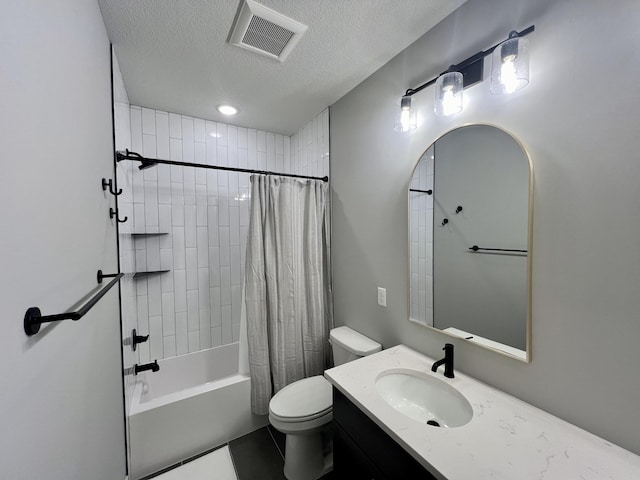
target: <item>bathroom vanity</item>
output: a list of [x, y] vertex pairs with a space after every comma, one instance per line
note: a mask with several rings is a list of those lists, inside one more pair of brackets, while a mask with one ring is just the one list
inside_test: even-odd
[[334, 441], [334, 471], [338, 478], [347, 478], [351, 480], [376, 480], [404, 478], [417, 478], [429, 480], [438, 478], [432, 475], [418, 462], [345, 396], [334, 387], [333, 397]]
[[[554, 479], [627, 480], [640, 477], [640, 457], [541, 410], [456, 371], [453, 380], [429, 371], [434, 360], [403, 345], [399, 345], [370, 356], [327, 370], [324, 376], [334, 385], [334, 470], [338, 477], [358, 479], [417, 478], [445, 480], [466, 480], [534, 478]], [[417, 382], [406, 394], [410, 396], [422, 392], [416, 386], [427, 385], [435, 394], [460, 395], [460, 399], [446, 400], [446, 405], [460, 401], [460, 414], [453, 412], [451, 427], [446, 427], [447, 418], [440, 427], [427, 424], [407, 402], [384, 400], [380, 378], [402, 371]], [[467, 407], [470, 417], [464, 417]]]

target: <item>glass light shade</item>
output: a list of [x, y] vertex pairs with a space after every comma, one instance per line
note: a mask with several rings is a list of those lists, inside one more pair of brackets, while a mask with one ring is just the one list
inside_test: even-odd
[[463, 75], [459, 72], [449, 72], [439, 76], [436, 82], [434, 109], [436, 115], [441, 116], [449, 116], [461, 112], [463, 108]]
[[526, 38], [515, 37], [507, 40], [498, 46], [492, 54], [492, 66], [490, 90], [492, 94], [510, 94], [525, 87], [529, 82], [529, 44]]
[[406, 95], [401, 98], [400, 107], [396, 115], [394, 129], [397, 132], [405, 132], [413, 130], [417, 128], [417, 123], [415, 111], [412, 110], [412, 98], [410, 95]]

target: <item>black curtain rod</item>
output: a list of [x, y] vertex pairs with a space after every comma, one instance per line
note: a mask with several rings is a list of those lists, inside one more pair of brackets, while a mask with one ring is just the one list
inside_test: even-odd
[[127, 149], [124, 153], [120, 151], [116, 152], [116, 161], [119, 162], [125, 160], [140, 161], [141, 165], [137, 168], [141, 170], [151, 167], [157, 164], [163, 164], [190, 167], [210, 169], [227, 171], [245, 173], [267, 175], [272, 175], [305, 179], [309, 179], [320, 180], [326, 182], [330, 181], [328, 176], [323, 177], [319, 177], [291, 174], [249, 169], [202, 164], [187, 162], [183, 162], [167, 160], [148, 158], [142, 156], [136, 152], [132, 152]]
[[[454, 71], [461, 71], [489, 55], [500, 45], [505, 42], [502, 41], [484, 51], [479, 52], [472, 56], [455, 65], [450, 66], [447, 70], [438, 75], [434, 78], [415, 88], [406, 89], [405, 96], [411, 96], [432, 85], [436, 82], [438, 77], [446, 73]], [[508, 39], [518, 37], [523, 37], [531, 33], [535, 30], [535, 26], [533, 25], [519, 32], [513, 30], [509, 35]]]

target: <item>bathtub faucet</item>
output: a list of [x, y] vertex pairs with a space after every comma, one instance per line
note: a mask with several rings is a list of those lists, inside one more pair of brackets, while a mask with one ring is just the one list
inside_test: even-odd
[[134, 374], [136, 375], [139, 373], [150, 370], [153, 372], [157, 372], [160, 368], [158, 364], [157, 359], [152, 363], [150, 363], [141, 365], [135, 364], [134, 367]]
[[148, 341], [149, 337], [149, 335], [139, 335], [138, 336], [136, 328], [132, 330], [131, 341], [131, 345], [134, 352], [135, 352], [138, 344]]

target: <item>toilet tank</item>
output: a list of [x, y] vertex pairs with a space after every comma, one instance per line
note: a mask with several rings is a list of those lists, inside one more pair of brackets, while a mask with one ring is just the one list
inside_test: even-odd
[[380, 344], [361, 334], [345, 326], [333, 328], [330, 332], [330, 341], [332, 348], [335, 367], [337, 366], [356, 359], [365, 356], [381, 351], [382, 347]]

